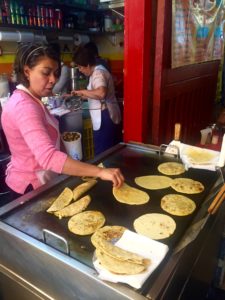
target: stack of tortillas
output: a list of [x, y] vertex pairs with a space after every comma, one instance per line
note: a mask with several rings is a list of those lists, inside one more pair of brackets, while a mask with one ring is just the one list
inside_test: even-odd
[[150, 261], [135, 253], [125, 250], [114, 245], [113, 243], [115, 239], [119, 239], [125, 231], [125, 228], [121, 226], [106, 226], [99, 229], [92, 235], [91, 240], [92, 244], [96, 247], [96, 256], [100, 263], [102, 267], [115, 274], [119, 274], [130, 275], [138, 274], [145, 270], [149, 264]]

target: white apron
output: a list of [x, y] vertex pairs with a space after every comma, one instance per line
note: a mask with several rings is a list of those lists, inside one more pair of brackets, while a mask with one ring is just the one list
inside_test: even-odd
[[[99, 130], [99, 129], [101, 125], [101, 112], [103, 108], [104, 104], [109, 111], [109, 114], [111, 119], [115, 124], [119, 124], [121, 120], [121, 114], [119, 106], [117, 102], [116, 97], [112, 98], [114, 99], [107, 99], [100, 101], [88, 98], [89, 108], [90, 115], [92, 120], [93, 130]], [[108, 72], [105, 67], [101, 65], [97, 65], [94, 70], [101, 70], [106, 71]], [[90, 90], [93, 88], [92, 85], [92, 79], [90, 76], [89, 83], [86, 89]]]
[[[51, 126], [55, 128], [58, 134], [57, 140], [55, 145], [57, 150], [60, 150], [60, 134], [59, 134], [57, 125], [55, 123], [48, 114], [44, 106], [40, 101], [40, 100], [33, 95], [32, 94], [26, 87], [21, 84], [19, 84], [16, 88], [20, 90], [24, 91], [30, 95], [34, 100], [40, 104], [43, 109], [47, 121]], [[46, 183], [52, 179], [57, 177], [58, 175], [58, 174], [50, 170], [38, 170], [37, 172], [36, 170], [36, 175], [39, 181], [42, 185]]]

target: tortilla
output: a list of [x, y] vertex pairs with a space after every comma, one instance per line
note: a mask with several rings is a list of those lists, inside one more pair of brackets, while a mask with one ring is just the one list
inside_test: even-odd
[[132, 275], [140, 273], [146, 269], [146, 265], [142, 264], [138, 264], [131, 262], [124, 260], [126, 261], [122, 261], [115, 258], [111, 256], [99, 249], [96, 249], [96, 256], [99, 261], [100, 265], [102, 265], [102, 267], [113, 273], [118, 274], [128, 275]]
[[99, 249], [108, 255], [115, 258], [120, 261], [126, 261], [135, 263], [140, 264], [148, 265], [150, 260], [146, 259], [140, 255], [121, 248], [109, 242], [104, 240], [100, 240], [98, 247], [95, 249]]
[[137, 177], [135, 179], [135, 183], [140, 186], [147, 189], [154, 190], [162, 189], [170, 187], [171, 184], [173, 180], [172, 178], [166, 176], [152, 175], [147, 175], [149, 176], [145, 176]]
[[191, 163], [198, 164], [207, 164], [211, 162], [215, 158], [217, 154], [206, 149], [200, 149], [193, 147], [192, 147], [184, 150], [183, 155], [186, 155], [188, 159]]
[[91, 180], [90, 180], [86, 182], [79, 185], [73, 189], [73, 196], [74, 200], [80, 199], [78, 198], [94, 186], [97, 182], [97, 180], [93, 179]]
[[151, 214], [146, 214], [141, 216], [134, 221], [134, 228], [137, 233], [148, 237], [152, 239], [158, 240], [167, 238], [173, 234], [176, 228], [176, 224], [174, 220], [169, 216], [164, 214], [154, 213], [149, 213]]
[[189, 194], [193, 194], [200, 193], [204, 191], [204, 187], [202, 183], [198, 181], [195, 181], [191, 179], [187, 178], [177, 178], [173, 180], [171, 184], [171, 187], [178, 192], [183, 193]]
[[138, 189], [132, 187], [125, 183], [123, 183], [123, 185], [119, 188], [117, 188], [113, 187], [113, 194], [116, 199], [118, 202], [127, 204], [132, 205], [139, 205], [147, 203], [150, 199], [149, 195], [145, 192]]
[[196, 209], [196, 205], [195, 202], [188, 198], [182, 195], [176, 194], [167, 194], [169, 195], [165, 195], [161, 200], [161, 208], [165, 211], [173, 215], [180, 216], [185, 216], [191, 214]]
[[81, 212], [86, 209], [86, 208], [89, 204], [91, 200], [91, 198], [88, 194], [87, 196], [85, 196], [79, 200], [67, 206], [62, 209], [55, 212], [53, 213], [60, 219], [64, 217], [70, 217], [76, 214]]
[[113, 243], [113, 241], [120, 238], [123, 234], [126, 229], [125, 227], [121, 226], [104, 226], [96, 231], [91, 237], [91, 241], [92, 243], [96, 248], [99, 247], [99, 244], [101, 240], [109, 241]]
[[166, 175], [179, 175], [185, 172], [185, 168], [183, 164], [175, 162], [165, 162], [167, 163], [163, 163], [158, 166], [158, 171]]
[[69, 230], [75, 234], [82, 235], [89, 235], [93, 233], [99, 228], [103, 226], [105, 222], [105, 218], [103, 214], [101, 212], [97, 211], [84, 211], [86, 212], [82, 212], [75, 215], [69, 219], [68, 226]]
[[73, 194], [72, 190], [67, 187], [66, 187], [60, 195], [59, 195], [48, 209], [47, 212], [51, 213], [62, 209], [66, 206], [69, 205], [73, 198]]

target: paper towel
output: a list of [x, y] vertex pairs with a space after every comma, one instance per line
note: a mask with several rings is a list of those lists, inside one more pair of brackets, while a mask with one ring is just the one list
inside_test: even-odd
[[88, 43], [90, 40], [89, 36], [80, 34], [75, 34], [74, 37], [74, 42], [75, 46], [80, 46], [80, 45]]
[[107, 280], [113, 282], [121, 282], [126, 283], [133, 287], [138, 289], [142, 287], [143, 284], [146, 280], [158, 266], [162, 261], [165, 257], [169, 249], [168, 246], [160, 242], [151, 239], [145, 236], [143, 236], [129, 230], [125, 230], [125, 231], [121, 238], [117, 241], [115, 245], [123, 249], [140, 255], [145, 258], [150, 259], [150, 264], [146, 270], [139, 274], [131, 275], [126, 275], [114, 274], [103, 268], [94, 255], [93, 262], [94, 266], [99, 273], [98, 277], [103, 280]]
[[33, 42], [34, 40], [34, 33], [30, 32], [19, 32], [21, 31], [18, 32], [19, 36], [19, 42]]

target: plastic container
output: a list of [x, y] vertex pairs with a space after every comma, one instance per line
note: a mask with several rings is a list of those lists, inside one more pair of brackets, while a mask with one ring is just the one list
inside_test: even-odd
[[[78, 160], [82, 160], [83, 156], [82, 151], [82, 138], [81, 133], [77, 132], [64, 132], [62, 135], [62, 140], [66, 150], [67, 154], [70, 155], [73, 159]], [[66, 139], [66, 135], [68, 134], [73, 134], [77, 137], [73, 140], [70, 140], [70, 141]]]

